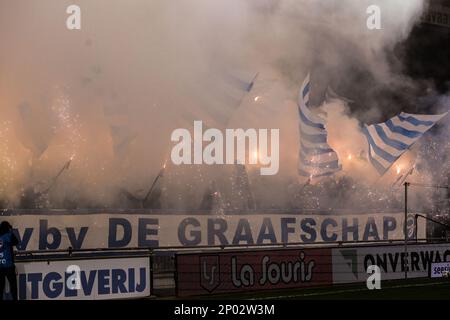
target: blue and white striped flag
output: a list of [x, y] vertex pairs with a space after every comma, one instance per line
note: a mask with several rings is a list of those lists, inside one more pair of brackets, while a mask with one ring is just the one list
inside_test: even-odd
[[298, 171], [299, 175], [307, 178], [312, 179], [330, 176], [341, 170], [337, 154], [327, 143], [327, 133], [324, 120], [309, 110], [310, 78], [309, 73], [301, 88], [298, 99], [299, 124], [300, 136], [300, 141], [299, 164]]
[[386, 173], [396, 160], [400, 158], [404, 153], [441, 119], [448, 114], [447, 113], [440, 115], [423, 115], [403, 113], [394, 117], [383, 123], [368, 126], [364, 126], [363, 131], [369, 143], [369, 159], [380, 175]]

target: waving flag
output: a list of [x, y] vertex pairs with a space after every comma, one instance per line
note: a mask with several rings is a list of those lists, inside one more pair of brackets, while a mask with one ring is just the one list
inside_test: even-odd
[[193, 108], [189, 105], [181, 110], [182, 117], [182, 121], [190, 123], [194, 120], [201, 118], [208, 127], [226, 128], [234, 114], [240, 107], [242, 103], [251, 91], [253, 90], [259, 74], [248, 71], [217, 68], [211, 68], [213, 69], [201, 75], [201, 81], [188, 83], [186, 89], [193, 92], [202, 92], [202, 95], [196, 95], [194, 98], [198, 107]]
[[334, 100], [339, 100], [347, 104], [355, 103], [354, 102], [354, 101], [341, 96], [335, 92], [333, 88], [330, 86], [328, 86], [325, 95], [325, 101], [328, 103], [333, 101]]
[[430, 129], [448, 113], [440, 115], [423, 115], [402, 113], [390, 119], [384, 123], [376, 124], [369, 126], [365, 125], [363, 131], [367, 138], [369, 145], [369, 158], [372, 164], [381, 176], [393, 165], [393, 163], [401, 156]]
[[299, 167], [298, 169], [299, 175], [312, 179], [330, 176], [341, 170], [337, 154], [327, 143], [327, 133], [324, 120], [309, 110], [310, 78], [309, 73], [302, 86], [298, 99], [299, 124], [300, 138]]

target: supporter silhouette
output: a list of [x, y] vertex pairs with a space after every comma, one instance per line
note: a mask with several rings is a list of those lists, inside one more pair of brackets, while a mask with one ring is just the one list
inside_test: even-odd
[[18, 240], [12, 232], [12, 227], [7, 221], [3, 221], [0, 225], [0, 300], [3, 300], [4, 291], [5, 287], [5, 279], [8, 279], [10, 290], [13, 300], [17, 300], [17, 287], [16, 270], [14, 260], [13, 246], [17, 246]]

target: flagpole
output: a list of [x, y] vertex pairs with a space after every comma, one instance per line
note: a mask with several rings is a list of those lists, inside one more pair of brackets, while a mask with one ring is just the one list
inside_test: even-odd
[[225, 124], [226, 128], [228, 126], [230, 122], [233, 118], [234, 113], [241, 108], [241, 106], [244, 100], [251, 91], [253, 89], [255, 82], [257, 79], [259, 75], [259, 72], [257, 72], [250, 83], [245, 89], [245, 93], [242, 96], [236, 108], [230, 116], [226, 119]]
[[63, 172], [69, 168], [70, 164], [74, 157], [73, 155], [64, 165], [57, 174], [52, 180], [52, 182], [47, 189], [42, 192], [41, 194], [45, 194], [49, 192], [53, 187], [56, 183], [57, 179], [60, 177]]
[[163, 171], [165, 170], [166, 166], [166, 162], [165, 162], [162, 168], [158, 174], [155, 178], [151, 186], [143, 199], [142, 198], [141, 205], [143, 209], [144, 207], [144, 205], [147, 200], [153, 192], [155, 186], [158, 181], [163, 175]]
[[407, 241], [408, 243], [407, 234], [407, 226], [408, 206], [408, 189], [409, 183], [405, 181], [404, 186], [404, 261], [405, 281], [407, 278], [408, 258], [407, 255]]
[[[246, 183], [246, 199], [247, 207], [252, 206], [251, 210], [252, 209], [255, 210], [256, 206], [250, 184], [250, 179], [246, 169], [245, 165], [243, 165]], [[239, 102], [239, 103], [235, 111], [241, 108], [241, 106], [244, 100], [247, 96], [252, 90], [257, 79], [259, 75], [258, 71], [253, 78], [249, 85], [245, 90], [246, 91]], [[233, 116], [233, 113], [228, 119], [225, 126], [228, 126]], [[235, 162], [233, 165], [236, 170], [238, 165], [238, 164]]]

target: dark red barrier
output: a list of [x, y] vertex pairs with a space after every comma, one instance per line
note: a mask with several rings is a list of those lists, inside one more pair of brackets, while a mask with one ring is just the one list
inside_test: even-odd
[[322, 249], [270, 250], [230, 252], [194, 253], [177, 254], [177, 296], [183, 296], [200, 295], [214, 293], [224, 293], [276, 289], [297, 288], [332, 284], [332, 266], [331, 249], [326, 248]]

